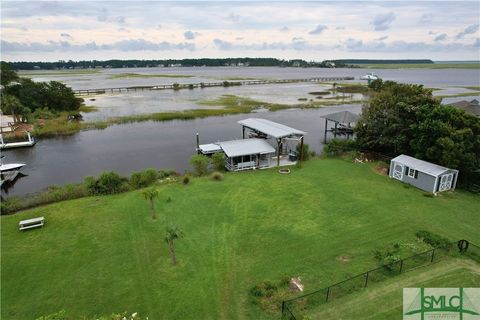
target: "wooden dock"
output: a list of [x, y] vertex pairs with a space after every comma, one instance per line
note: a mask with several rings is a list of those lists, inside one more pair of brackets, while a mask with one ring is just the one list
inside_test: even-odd
[[310, 82], [320, 83], [323, 82], [334, 82], [350, 80], [354, 80], [354, 77], [318, 77], [314, 78], [292, 79], [266, 80], [254, 80], [234, 81], [212, 82], [208, 82], [181, 84], [167, 84], [148, 86], [139, 86], [121, 87], [109, 88], [87, 89], [77, 89], [72, 91], [78, 95], [100, 94], [109, 93], [116, 93], [147, 90], [171, 90], [188, 89], [212, 87], [226, 87], [244, 85], [254, 85], [277, 84], [291, 83]]

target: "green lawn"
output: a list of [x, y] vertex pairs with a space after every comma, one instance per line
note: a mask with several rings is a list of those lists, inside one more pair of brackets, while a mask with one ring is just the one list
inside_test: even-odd
[[401, 275], [370, 286], [368, 288], [361, 291], [330, 302], [315, 310], [309, 310], [305, 313], [315, 319], [374, 319], [381, 320], [402, 319], [403, 297], [403, 288], [416, 287], [427, 287], [434, 288], [441, 287], [454, 288], [461, 287], [465, 288], [474, 287], [480, 287], [480, 265], [470, 260], [450, 258], [437, 263], [407, 272]]
[[[264, 280], [278, 281], [284, 276], [301, 276], [306, 291], [320, 288], [376, 266], [371, 250], [395, 241], [413, 242], [416, 230], [425, 229], [453, 239], [465, 238], [480, 244], [480, 197], [459, 191], [426, 198], [423, 192], [378, 174], [369, 164], [354, 164], [343, 160], [323, 159], [310, 161], [300, 169], [292, 168], [291, 175], [280, 175], [275, 169], [227, 174], [224, 181], [215, 182], [207, 178], [195, 179], [187, 186], [176, 184], [159, 187], [160, 195], [157, 204], [161, 219], [152, 222], [147, 203], [138, 191], [113, 196], [93, 197], [59, 203], [1, 218], [1, 319], [29, 319], [63, 309], [73, 317], [101, 315], [128, 310], [155, 319], [278, 319], [279, 311], [266, 313], [250, 301], [249, 288]], [[186, 237], [177, 241], [178, 266], [171, 265], [167, 246], [163, 239], [166, 222], [176, 223], [184, 232]], [[45, 228], [24, 232], [18, 232], [18, 221], [37, 216], [46, 216]]]

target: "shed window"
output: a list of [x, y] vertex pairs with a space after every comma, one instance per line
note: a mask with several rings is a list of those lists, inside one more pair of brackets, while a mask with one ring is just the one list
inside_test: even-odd
[[417, 176], [417, 171], [415, 169], [411, 168], [409, 168], [408, 171], [408, 176], [412, 178], [416, 178]]

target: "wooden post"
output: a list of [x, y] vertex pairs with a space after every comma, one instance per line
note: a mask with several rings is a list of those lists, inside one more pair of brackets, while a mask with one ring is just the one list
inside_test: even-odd
[[196, 133], [196, 141], [197, 149], [197, 153], [200, 154], [199, 143], [199, 133]]
[[367, 272], [365, 278], [365, 282], [364, 287], [367, 287], [369, 275], [369, 272]]
[[277, 167], [279, 166], [280, 160], [280, 147], [281, 139], [277, 138]]
[[245, 126], [242, 126], [242, 139], [245, 139]]
[[326, 144], [327, 131], [328, 121], [325, 117], [325, 124], [324, 139], [324, 144]]
[[303, 152], [304, 140], [304, 136], [301, 137], [300, 150], [300, 155], [299, 160], [300, 162], [303, 161]]
[[334, 131], [335, 129], [334, 134], [334, 138], [336, 138], [337, 129], [338, 123], [339, 122], [335, 122], [335, 127]]
[[431, 258], [431, 262], [433, 262], [434, 259], [435, 249], [433, 249]]

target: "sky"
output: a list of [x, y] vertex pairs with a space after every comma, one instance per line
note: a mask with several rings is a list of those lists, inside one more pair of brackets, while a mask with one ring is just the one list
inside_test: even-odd
[[141, 59], [243, 57], [273, 57], [283, 59], [301, 59], [319, 61], [333, 59], [357, 58], [382, 59], [480, 60], [480, 1], [352, 1], [348, 2], [332, 1], [305, 1], [301, 2], [279, 1], [226, 1], [220, 2], [186, 1], [169, 2], [153, 1], [57, 1], [9, 1], [1, 0], [1, 59], [7, 61], [45, 61], [72, 60]]

